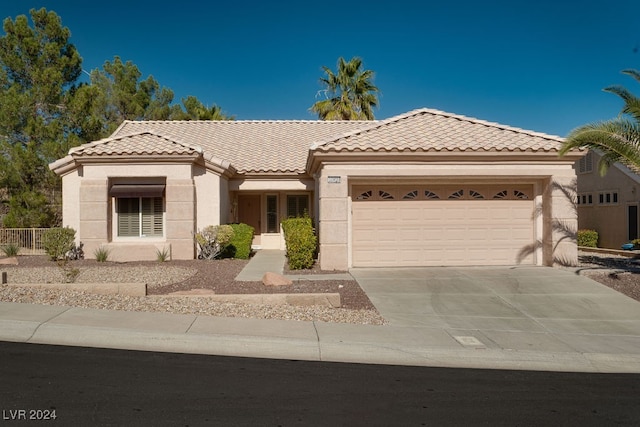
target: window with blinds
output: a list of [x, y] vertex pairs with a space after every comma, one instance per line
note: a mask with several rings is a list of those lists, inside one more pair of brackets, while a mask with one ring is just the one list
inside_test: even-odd
[[117, 225], [119, 237], [159, 237], [163, 236], [163, 197], [133, 197], [131, 198], [117, 198]]
[[305, 214], [310, 215], [309, 208], [309, 195], [287, 195], [287, 217], [301, 217], [305, 215]]

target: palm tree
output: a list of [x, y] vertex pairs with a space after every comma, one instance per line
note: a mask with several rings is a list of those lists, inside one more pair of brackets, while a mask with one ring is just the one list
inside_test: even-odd
[[184, 106], [184, 112], [181, 108], [173, 119], [178, 120], [234, 120], [234, 117], [226, 115], [219, 106], [215, 105], [208, 107], [195, 97], [190, 95], [182, 99], [182, 103]]
[[362, 70], [362, 59], [354, 57], [347, 62], [341, 56], [337, 63], [337, 71], [335, 75], [332, 70], [325, 66], [321, 67], [327, 76], [320, 78], [320, 82], [325, 86], [324, 92], [327, 99], [316, 102], [309, 110], [318, 114], [319, 120], [374, 120], [373, 108], [378, 106], [378, 89], [372, 82], [375, 73], [370, 70]]
[[[621, 86], [611, 86], [603, 90], [617, 95], [624, 101], [624, 105], [619, 116], [611, 120], [584, 125], [572, 131], [567, 137], [559, 153], [561, 156], [573, 149], [583, 147], [596, 150], [603, 154], [600, 160], [598, 167], [601, 175], [605, 175], [609, 167], [616, 162], [621, 162], [635, 171], [640, 171], [640, 99]], [[640, 71], [628, 69], [621, 72], [630, 76], [640, 83]]]

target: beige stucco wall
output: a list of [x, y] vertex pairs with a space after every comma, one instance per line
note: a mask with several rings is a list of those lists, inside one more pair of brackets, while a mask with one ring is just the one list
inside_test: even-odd
[[199, 230], [210, 225], [219, 225], [227, 222], [228, 202], [227, 179], [220, 176], [200, 166], [194, 166], [194, 175], [196, 208], [196, 228]]
[[80, 226], [80, 207], [78, 203], [80, 199], [80, 185], [81, 179], [78, 173], [82, 171], [82, 168], [76, 169], [62, 176], [62, 208], [63, 226], [67, 226], [76, 230], [76, 245], [79, 244]]
[[544, 231], [543, 250], [544, 264], [552, 266], [577, 266], [577, 254], [576, 235], [578, 227], [577, 216], [577, 211], [575, 203], [576, 191], [576, 181], [574, 176], [568, 175], [556, 175], [545, 180], [543, 191], [543, 211]]
[[[63, 177], [63, 224], [77, 229], [77, 240], [84, 243], [85, 256], [90, 259], [95, 257], [95, 250], [103, 245], [110, 250], [110, 260], [116, 261], [139, 260], [156, 260], [156, 250], [169, 249], [173, 259], [193, 259], [194, 255], [193, 233], [196, 223], [196, 193], [191, 164], [97, 164], [85, 165], [81, 168], [82, 174], [73, 171]], [[165, 225], [164, 236], [160, 238], [119, 238], [113, 235], [114, 208], [108, 193], [109, 180], [127, 178], [144, 180], [154, 178], [164, 178], [166, 184], [165, 193]]]
[[101, 245], [108, 243], [109, 239], [109, 220], [110, 216], [108, 194], [108, 184], [106, 179], [96, 179], [84, 178], [80, 181], [79, 190], [79, 203], [75, 203], [79, 208], [79, 227], [76, 234], [77, 240], [84, 242], [84, 247], [85, 257], [90, 259], [94, 258], [94, 251]]
[[165, 194], [165, 204], [166, 208], [165, 223], [165, 233], [166, 239], [171, 245], [172, 258], [177, 259], [193, 259], [195, 254], [195, 247], [193, 237], [195, 231], [196, 219], [196, 205], [195, 201], [196, 189], [193, 179], [167, 179]]
[[[533, 184], [535, 190], [536, 212], [545, 212], [538, 218], [534, 218], [534, 243], [530, 249], [535, 264], [553, 265], [556, 258], [563, 259], [566, 264], [577, 264], [577, 253], [574, 237], [566, 238], [552, 232], [554, 224], [561, 222], [569, 228], [575, 229], [577, 225], [576, 213], [571, 201], [564, 200], [562, 191], [549, 189], [549, 182], [557, 182], [563, 185], [569, 185], [575, 176], [571, 163], [541, 162], [537, 164], [523, 163], [473, 162], [475, 163], [422, 164], [326, 164], [317, 172], [318, 186], [320, 258], [321, 268], [328, 270], [344, 270], [352, 267], [351, 230], [352, 229], [350, 187], [354, 184], [370, 181], [389, 183], [396, 182], [420, 182], [428, 179], [445, 183], [455, 182], [489, 182], [505, 180]], [[340, 183], [328, 182], [330, 177], [340, 177]]]
[[[599, 235], [598, 247], [619, 249], [621, 245], [628, 242], [628, 205], [640, 206], [640, 177], [622, 166], [615, 165], [610, 168], [605, 176], [601, 176], [598, 171], [597, 166], [600, 156], [594, 152], [592, 172], [577, 174], [578, 184], [578, 194], [592, 195], [593, 204], [578, 204], [578, 225], [580, 229], [592, 229], [597, 231]], [[618, 203], [612, 204], [599, 204], [599, 193], [614, 193], [618, 193]], [[576, 163], [576, 170], [579, 170]]]

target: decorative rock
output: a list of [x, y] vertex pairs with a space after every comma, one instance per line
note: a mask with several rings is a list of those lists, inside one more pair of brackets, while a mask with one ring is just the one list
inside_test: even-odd
[[0, 265], [18, 265], [18, 262], [17, 257], [8, 257], [4, 258], [0, 258]]
[[265, 286], [288, 286], [293, 284], [293, 282], [287, 278], [279, 274], [271, 272], [266, 272], [263, 276], [262, 281]]

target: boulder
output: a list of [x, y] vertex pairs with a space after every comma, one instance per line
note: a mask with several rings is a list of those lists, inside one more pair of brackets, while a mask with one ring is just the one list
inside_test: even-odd
[[271, 272], [266, 272], [263, 276], [262, 281], [265, 286], [288, 286], [293, 284], [293, 282], [287, 278], [279, 274]]

